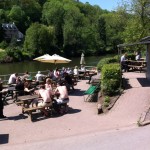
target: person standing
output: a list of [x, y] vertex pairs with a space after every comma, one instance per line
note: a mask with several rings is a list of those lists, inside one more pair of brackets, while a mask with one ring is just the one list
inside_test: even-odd
[[6, 118], [8, 117], [4, 116], [3, 112], [4, 106], [2, 98], [2, 81], [0, 79], [0, 119]]
[[126, 61], [127, 59], [126, 58], [127, 54], [126, 53], [122, 55], [120, 60], [121, 62], [121, 69], [125, 71], [125, 72], [128, 71], [128, 66]]

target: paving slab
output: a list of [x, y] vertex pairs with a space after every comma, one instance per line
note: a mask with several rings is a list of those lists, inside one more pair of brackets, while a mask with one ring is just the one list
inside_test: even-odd
[[90, 85], [86, 84], [87, 80], [80, 80], [75, 87], [76, 90], [69, 95], [70, 99], [69, 106], [70, 108], [68, 114], [61, 116], [54, 116], [50, 118], [40, 118], [42, 119], [34, 122], [31, 122], [27, 115], [21, 115], [21, 107], [14, 104], [7, 105], [4, 110], [5, 115], [9, 118], [6, 120], [0, 120], [0, 135], [7, 135], [8, 139], [6, 143], [1, 145], [11, 148], [11, 145], [23, 144], [28, 143], [36, 143], [36, 142], [66, 137], [70, 137], [83, 134], [98, 132], [103, 131], [101, 132], [112, 130], [118, 130], [124, 128], [130, 128], [137, 127], [137, 123], [142, 112], [144, 112], [150, 104], [150, 88], [146, 81], [144, 73], [136, 73], [128, 72], [123, 74], [124, 78], [128, 79], [130, 86], [130, 88], [125, 89], [123, 93], [117, 101], [114, 107], [107, 114], [103, 114], [97, 115], [97, 103], [89, 102], [84, 102], [83, 92], [87, 90]]

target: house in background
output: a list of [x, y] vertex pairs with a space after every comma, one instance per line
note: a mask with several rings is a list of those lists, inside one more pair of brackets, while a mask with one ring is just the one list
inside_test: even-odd
[[4, 36], [5, 40], [10, 41], [11, 41], [12, 38], [15, 38], [18, 42], [23, 40], [24, 36], [18, 29], [14, 23], [2, 23], [2, 28], [4, 32]]

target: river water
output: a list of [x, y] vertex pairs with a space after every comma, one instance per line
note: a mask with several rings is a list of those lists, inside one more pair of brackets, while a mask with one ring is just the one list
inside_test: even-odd
[[[14, 63], [0, 64], [0, 75], [11, 74], [16, 72], [21, 73], [25, 72], [26, 71], [31, 72], [35, 72], [39, 70], [42, 71], [51, 69], [55, 69], [56, 67], [60, 68], [65, 67], [73, 67], [77, 65], [78, 66], [80, 66], [80, 57], [75, 57], [77, 58], [70, 58], [72, 61], [70, 63], [64, 64], [55, 64], [57, 65], [50, 63], [45, 63], [36, 61], [32, 61], [20, 62]], [[102, 58], [99, 56], [93, 56], [91, 57], [85, 57], [86, 66], [96, 66], [99, 61]]]

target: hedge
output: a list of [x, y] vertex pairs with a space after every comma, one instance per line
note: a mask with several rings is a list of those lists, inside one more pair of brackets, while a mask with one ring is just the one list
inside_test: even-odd
[[102, 67], [101, 74], [101, 89], [103, 94], [106, 95], [110, 96], [114, 95], [120, 91], [121, 83], [121, 71], [120, 64], [116, 63], [118, 64], [113, 63], [111, 64], [106, 64]]

